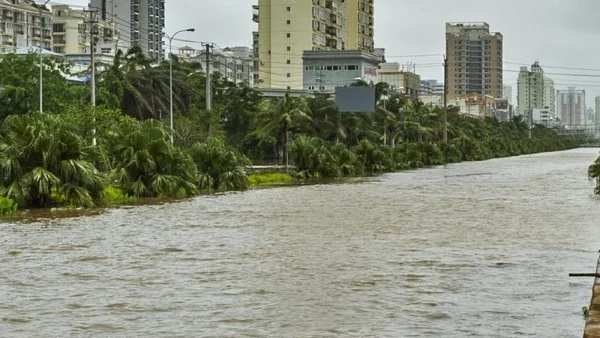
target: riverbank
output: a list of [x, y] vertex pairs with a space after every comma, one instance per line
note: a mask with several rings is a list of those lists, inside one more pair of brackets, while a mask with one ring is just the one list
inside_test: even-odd
[[[587, 309], [587, 315], [583, 338], [600, 338], [600, 278], [595, 276], [594, 283], [592, 289], [592, 295], [589, 306]], [[597, 263], [596, 274], [600, 273], [600, 257]]]

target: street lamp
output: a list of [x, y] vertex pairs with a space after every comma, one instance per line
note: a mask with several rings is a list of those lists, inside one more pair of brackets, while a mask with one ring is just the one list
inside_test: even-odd
[[40, 25], [42, 28], [40, 28], [40, 39], [38, 44], [39, 52], [39, 65], [40, 69], [39, 74], [39, 111], [41, 115], [43, 112], [43, 61], [41, 40], [42, 36], [42, 29], [44, 27], [42, 24], [43, 20], [42, 15], [42, 10], [50, 0], [46, 0], [43, 4], [39, 6]]
[[175, 142], [173, 137], [174, 133], [173, 114], [173, 80], [172, 57], [172, 41], [177, 34], [184, 32], [193, 32], [196, 30], [193, 28], [189, 28], [175, 32], [171, 37], [166, 32], [165, 34], [169, 40], [169, 60], [170, 74], [169, 78], [170, 82], [169, 81], [170, 93], [170, 126], [171, 132], [170, 139], [172, 144]]

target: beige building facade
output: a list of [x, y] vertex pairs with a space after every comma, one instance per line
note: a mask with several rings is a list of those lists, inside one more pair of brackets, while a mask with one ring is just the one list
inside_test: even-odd
[[302, 56], [304, 51], [309, 50], [325, 51], [330, 50], [356, 50], [373, 51], [373, 26], [374, 22], [373, 11], [373, 0], [358, 0], [354, 1], [332, 0], [259, 0], [257, 5], [253, 5], [253, 20], [258, 23], [258, 31], [253, 33], [254, 67], [256, 71], [254, 81], [259, 88], [267, 88], [297, 90], [303, 89], [303, 69]]
[[95, 45], [95, 54], [107, 54], [114, 55], [117, 47], [118, 32], [114, 23], [110, 23], [102, 20], [98, 14], [94, 15], [97, 22], [93, 25], [89, 24], [90, 18], [90, 14], [78, 9], [71, 8], [67, 5], [53, 5], [52, 10], [54, 16], [53, 21], [53, 51], [62, 54], [90, 54], [91, 30], [93, 26], [96, 40]]
[[477, 94], [485, 96], [489, 95], [495, 98], [503, 98], [503, 36], [499, 33], [490, 33], [489, 25], [484, 22], [468, 22], [464, 23], [446, 23], [446, 52], [448, 69], [447, 80], [448, 100]]
[[52, 15], [48, 7], [42, 7], [34, 2], [26, 0], [0, 0], [0, 53], [6, 53], [29, 47], [40, 47], [48, 50], [52, 50]]

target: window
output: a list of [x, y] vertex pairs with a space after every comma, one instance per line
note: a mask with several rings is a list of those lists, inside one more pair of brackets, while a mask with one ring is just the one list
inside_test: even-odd
[[286, 8], [289, 13], [291, 11], [291, 7], [289, 6]]
[[291, 36], [291, 34], [289, 33], [287, 33], [287, 38], [290, 38]]
[[292, 88], [289, 86], [287, 86], [287, 90], [290, 90]]
[[287, 62], [287, 64], [291, 64], [291, 60], [288, 59]]
[[291, 47], [289, 46], [287, 46], [287, 51], [291, 51]]
[[287, 24], [290, 25], [291, 24], [291, 20], [287, 20]]
[[290, 78], [291, 77], [291, 73], [287, 73], [287, 77]]

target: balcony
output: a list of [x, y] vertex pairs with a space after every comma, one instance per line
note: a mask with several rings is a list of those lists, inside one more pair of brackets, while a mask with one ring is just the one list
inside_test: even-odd
[[337, 36], [337, 28], [333, 26], [327, 26], [326, 29], [326, 34], [332, 36]]
[[253, 19], [252, 17], [253, 22], [259, 23], [259, 7], [258, 5], [254, 5], [252, 6], [253, 14]]
[[338, 41], [335, 39], [327, 38], [326, 41], [326, 45], [328, 48], [337, 49], [338, 45]]

